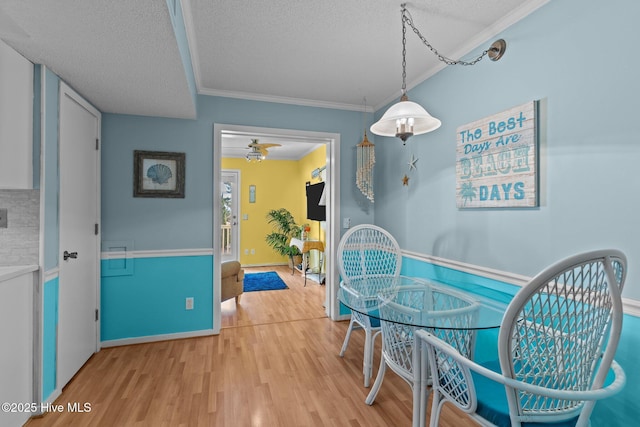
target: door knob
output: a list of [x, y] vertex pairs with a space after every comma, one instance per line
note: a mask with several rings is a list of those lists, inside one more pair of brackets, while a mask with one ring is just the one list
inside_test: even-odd
[[68, 260], [69, 258], [76, 259], [78, 255], [77, 252], [71, 252], [71, 253], [65, 250], [63, 254], [63, 260]]

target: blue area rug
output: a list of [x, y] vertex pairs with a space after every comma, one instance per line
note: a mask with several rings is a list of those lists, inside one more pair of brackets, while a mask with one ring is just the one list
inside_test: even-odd
[[260, 273], [249, 273], [244, 275], [244, 292], [289, 289], [276, 272], [262, 272]]

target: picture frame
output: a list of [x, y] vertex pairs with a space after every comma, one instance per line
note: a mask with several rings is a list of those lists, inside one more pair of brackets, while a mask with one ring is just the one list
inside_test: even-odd
[[539, 184], [538, 101], [533, 100], [458, 127], [456, 131], [456, 206], [460, 209], [472, 209], [535, 208], [539, 207]]
[[134, 150], [133, 197], [161, 198], [185, 198], [185, 153], [173, 152]]

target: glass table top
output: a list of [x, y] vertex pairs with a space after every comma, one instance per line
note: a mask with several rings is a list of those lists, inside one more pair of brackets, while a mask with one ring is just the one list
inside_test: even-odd
[[416, 277], [398, 276], [382, 276], [376, 277], [357, 278], [341, 282], [338, 294], [339, 301], [353, 311], [366, 315], [371, 318], [423, 328], [458, 329], [470, 330], [499, 328], [508, 303], [482, 294], [484, 287], [447, 284]]

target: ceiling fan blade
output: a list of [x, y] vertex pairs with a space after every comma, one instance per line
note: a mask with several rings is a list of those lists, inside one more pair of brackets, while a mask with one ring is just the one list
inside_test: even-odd
[[265, 144], [257, 144], [257, 146], [264, 149], [273, 147], [277, 147], [281, 146], [281, 144], [267, 143]]
[[266, 157], [268, 154], [268, 150], [266, 148], [260, 147], [258, 149], [263, 156]]

